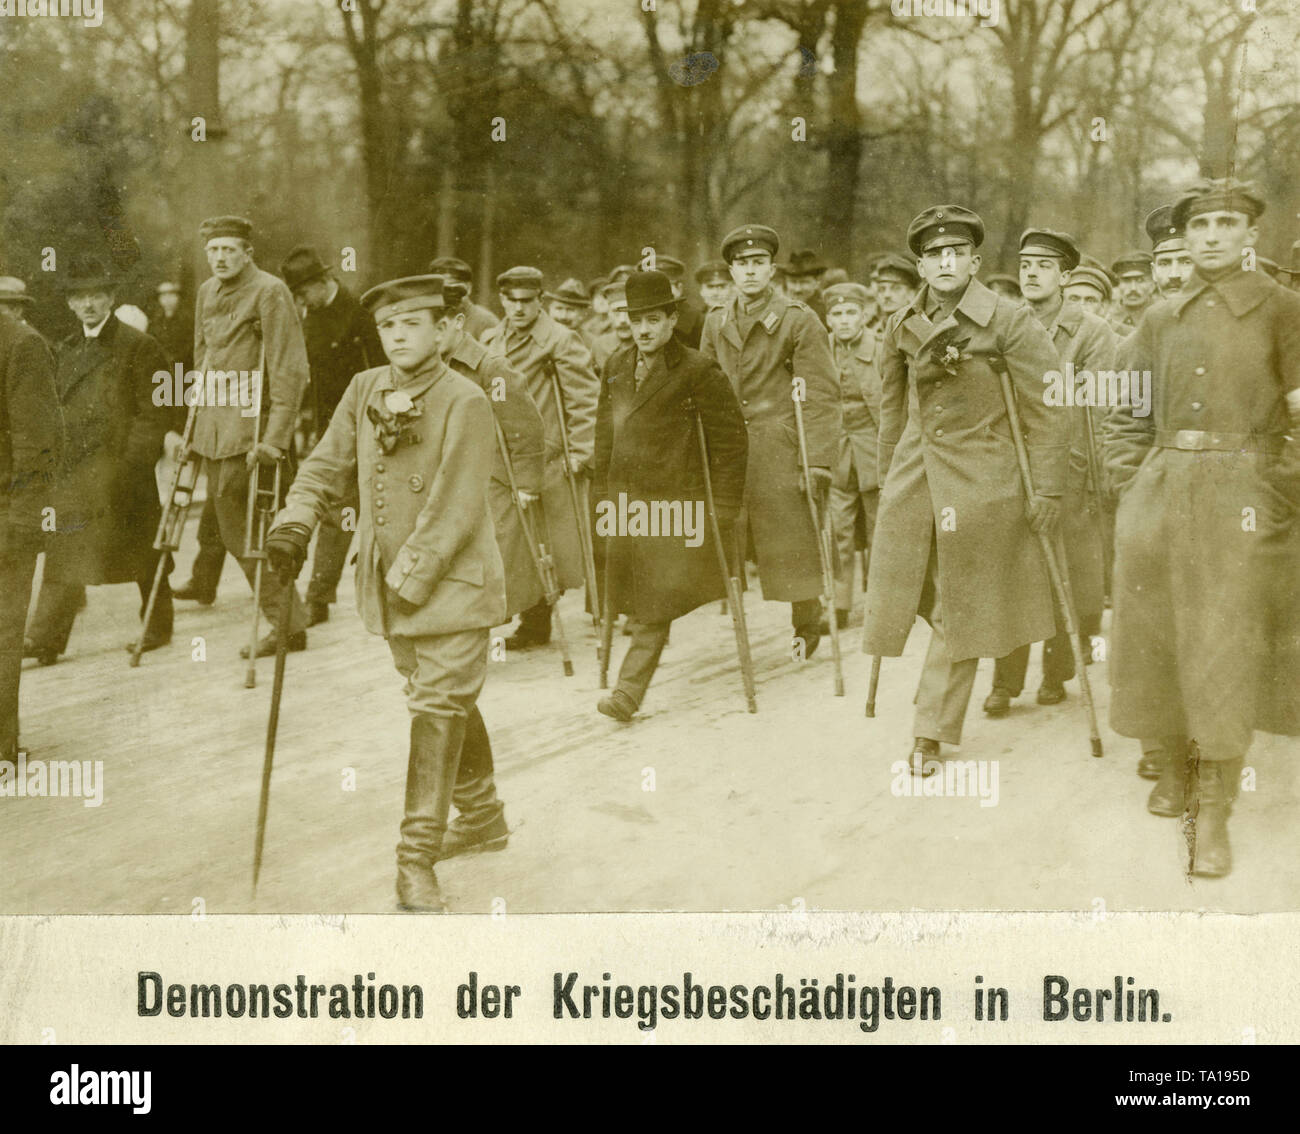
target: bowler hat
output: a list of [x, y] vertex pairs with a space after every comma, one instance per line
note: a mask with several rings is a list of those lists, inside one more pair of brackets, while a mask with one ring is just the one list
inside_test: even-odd
[[76, 258], [72, 261], [62, 282], [64, 291], [86, 291], [110, 289], [115, 282], [110, 267], [101, 256], [87, 254]]
[[672, 312], [676, 310], [678, 301], [673, 294], [670, 280], [667, 275], [659, 271], [638, 272], [633, 273], [626, 281], [625, 288], [627, 303], [627, 312], [629, 316], [644, 311], [662, 308]]
[[291, 250], [287, 255], [281, 265], [281, 274], [291, 291], [296, 291], [304, 284], [324, 276], [330, 271], [311, 247], [300, 245]]

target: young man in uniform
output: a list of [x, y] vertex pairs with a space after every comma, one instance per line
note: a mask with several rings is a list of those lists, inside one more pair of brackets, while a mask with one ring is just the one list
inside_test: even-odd
[[1152, 271], [1153, 258], [1150, 254], [1140, 250], [1127, 252], [1111, 264], [1111, 273], [1118, 281], [1115, 288], [1115, 297], [1118, 305], [1115, 316], [1120, 325], [1131, 329], [1136, 327], [1144, 314], [1156, 300], [1156, 286]]
[[1190, 278], [1193, 269], [1184, 234], [1173, 221], [1173, 206], [1165, 205], [1152, 211], [1146, 218], [1144, 227], [1152, 241], [1152, 273], [1157, 290], [1161, 298], [1177, 295]]
[[[1076, 375], [1087, 370], [1094, 374], [1111, 366], [1116, 338], [1105, 320], [1063, 300], [1063, 280], [1078, 264], [1080, 253], [1071, 235], [1047, 229], [1028, 229], [1020, 241], [1019, 286], [1028, 307], [1050, 335], [1057, 352], [1060, 382], [1072, 381], [1065, 368], [1072, 366]], [[1104, 599], [1103, 564], [1104, 546], [1100, 511], [1103, 486], [1090, 484], [1089, 469], [1100, 469], [1103, 458], [1093, 439], [1100, 441], [1101, 413], [1085, 405], [1056, 404], [1055, 409], [1070, 418], [1070, 467], [1062, 499], [1061, 539], [1085, 656], [1090, 652], [1090, 636], [1099, 632]], [[1053, 705], [1065, 700], [1064, 682], [1076, 674], [1072, 646], [1058, 610], [1056, 637], [1042, 644], [1042, 684], [1036, 697], [1038, 704]], [[1026, 644], [995, 662], [993, 688], [982, 708], [989, 716], [1003, 717], [1023, 689], [1031, 647]]]
[[[474, 381], [450, 370], [441, 358], [442, 341], [461, 332], [437, 275], [392, 280], [365, 293], [361, 302], [373, 315], [390, 364], [358, 373], [342, 398], [323, 438], [301, 466], [266, 545], [272, 567], [290, 586], [305, 559], [310, 533], [332, 501], [355, 487], [361, 499], [356, 597], [367, 630], [385, 635], [406, 687], [411, 726], [404, 815], [397, 852], [397, 901], [401, 909], [439, 913], [445, 909], [434, 869], [435, 861], [466, 850], [503, 846], [507, 835], [502, 807], [495, 793], [490, 745], [476, 702], [485, 678], [491, 628], [505, 617], [504, 581], [487, 499], [496, 443], [489, 399]], [[443, 838], [453, 798], [467, 829], [450, 847]]]
[[1255, 243], [1264, 204], [1249, 184], [1224, 179], [1201, 182], [1184, 193], [1174, 206], [1173, 223], [1184, 230], [1195, 273], [1177, 296], [1156, 306], [1117, 351], [1115, 367], [1151, 373], [1151, 413], [1118, 407], [1106, 419], [1106, 459], [1121, 498], [1116, 519], [1115, 594], [1111, 657], [1111, 726], [1123, 736], [1164, 737], [1167, 760], [1147, 806], [1156, 815], [1185, 817], [1193, 875], [1222, 876], [1232, 869], [1227, 824], [1255, 728], [1290, 734], [1300, 730], [1294, 709], [1300, 684], [1299, 660], [1282, 636], [1295, 628], [1294, 585], [1298, 563], [1295, 528], [1300, 489], [1300, 298], [1244, 264]]
[[[882, 487], [866, 600], [864, 651], [881, 656], [900, 657], [918, 612], [930, 622], [932, 634], [917, 696], [910, 765], [914, 775], [927, 776], [940, 771], [940, 743], [958, 744], [980, 657], [1000, 657], [1022, 645], [1054, 636], [1056, 618], [1048, 571], [1035, 532], [1055, 530], [1068, 461], [1069, 423], [1064, 413], [1043, 403], [1043, 376], [1058, 365], [1049, 335], [1027, 307], [994, 294], [976, 279], [985, 227], [976, 213], [957, 205], [939, 205], [920, 213], [908, 228], [908, 247], [918, 258], [925, 284], [912, 302], [889, 318], [881, 350], [882, 401], [878, 464]], [[1017, 394], [1035, 495], [1026, 500], [998, 371], [1005, 367]]]
[[739, 398], [750, 438], [745, 506], [764, 598], [791, 603], [792, 655], [800, 661], [811, 657], [821, 639], [823, 583], [818, 547], [819, 535], [810, 516], [796, 430], [794, 396], [802, 394], [811, 490], [820, 507], [826, 506], [839, 432], [839, 386], [826, 330], [818, 316], [805, 303], [779, 295], [773, 285], [779, 235], [767, 225], [747, 224], [734, 229], [721, 243], [722, 258], [728, 262], [737, 293], [730, 302], [707, 315], [700, 351], [719, 364]]

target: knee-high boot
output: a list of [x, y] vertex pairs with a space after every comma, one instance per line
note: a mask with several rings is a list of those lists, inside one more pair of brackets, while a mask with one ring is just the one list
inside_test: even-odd
[[401, 826], [401, 839], [397, 847], [397, 898], [400, 909], [443, 913], [445, 907], [434, 870], [444, 835], [466, 728], [466, 717], [420, 714], [412, 718], [404, 816]]

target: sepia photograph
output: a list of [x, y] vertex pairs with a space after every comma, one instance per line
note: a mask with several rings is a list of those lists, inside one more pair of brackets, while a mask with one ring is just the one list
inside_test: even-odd
[[0, 123], [0, 468], [0, 915], [387, 915], [404, 927], [427, 915], [820, 913], [1286, 914], [1300, 908], [1300, 4], [1288, 0], [50, 0], [0, 0], [0, 57], [11, 101]]

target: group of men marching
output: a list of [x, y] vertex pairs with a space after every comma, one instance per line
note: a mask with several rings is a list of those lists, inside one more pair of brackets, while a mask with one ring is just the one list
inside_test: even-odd
[[[1147, 218], [1152, 253], [1126, 253], [1107, 270], [1066, 233], [1042, 226], [1022, 234], [1017, 277], [980, 282], [983, 220], [958, 204], [928, 207], [907, 228], [908, 255], [879, 254], [864, 285], [799, 251], [782, 264], [778, 232], [758, 223], [731, 230], [686, 297], [686, 265], [669, 255], [586, 284], [517, 265], [495, 279], [502, 319], [472, 301], [472, 268], [451, 257], [354, 297], [310, 247], [293, 249], [276, 277], [255, 265], [250, 221], [225, 215], [202, 226], [211, 274], [195, 301], [192, 354], [180, 360], [173, 288], [156, 319], [168, 347], [114, 315], [114, 281], [101, 264], [69, 273], [67, 301], [82, 327], [55, 353], [0, 301], [5, 541], [0, 547], [0, 748], [16, 749], [18, 672], [23, 653], [48, 664], [63, 651], [86, 585], [135, 581], [147, 616], [134, 653], [163, 647], [172, 633], [168, 550], [153, 547], [160, 511], [153, 469], [163, 452], [205, 474], [208, 493], [193, 572], [173, 597], [212, 603], [225, 554], [238, 560], [273, 630], [244, 653], [305, 649], [308, 627], [326, 619], [355, 532], [358, 606], [367, 629], [386, 637], [406, 686], [412, 728], [396, 887], [402, 909], [443, 909], [434, 863], [462, 852], [503, 848], [509, 835], [477, 696], [485, 680], [490, 628], [519, 616], [507, 648], [568, 647], [555, 604], [566, 589], [583, 589], [609, 658], [612, 622], [624, 614], [630, 643], [600, 713], [630, 723], [641, 708], [675, 618], [727, 596], [744, 668], [743, 563], [754, 562], [762, 599], [790, 604], [791, 658], [801, 664], [849, 623], [865, 588], [863, 649], [879, 658], [901, 655], [918, 614], [932, 629], [916, 698], [909, 766], [923, 780], [942, 769], [942, 744], [958, 745], [980, 658], [996, 659], [984, 712], [1000, 718], [1023, 691], [1032, 643], [1043, 642], [1039, 704], [1058, 704], [1081, 664], [1108, 657], [1113, 729], [1142, 743], [1139, 774], [1156, 780], [1148, 808], [1187, 824], [1191, 872], [1218, 877], [1231, 869], [1227, 821], [1254, 729], [1300, 735], [1300, 628], [1291, 591], [1300, 561], [1300, 354], [1293, 350], [1300, 299], [1254, 251], [1263, 204], [1248, 184], [1206, 180]], [[252, 401], [159, 402], [156, 376], [176, 360], [211, 373], [252, 373]], [[697, 539], [602, 522], [631, 503], [667, 516], [706, 510], [708, 531]], [[289, 486], [262, 548], [248, 529], [250, 480], [258, 468]], [[47, 556], [35, 618], [22, 636], [37, 551]], [[315, 558], [305, 603], [295, 589], [315, 531]], [[1107, 650], [1100, 634], [1107, 592], [1114, 606]]]

